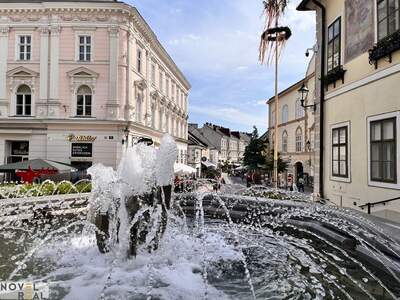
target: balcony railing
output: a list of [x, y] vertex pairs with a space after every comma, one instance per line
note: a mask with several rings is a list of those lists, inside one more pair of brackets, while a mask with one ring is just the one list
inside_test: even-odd
[[400, 49], [400, 29], [392, 34], [382, 39], [375, 44], [373, 48], [369, 50], [369, 63], [375, 65], [375, 70], [378, 66], [378, 61], [386, 57], [387, 57], [390, 64], [392, 61], [392, 54], [396, 51]]

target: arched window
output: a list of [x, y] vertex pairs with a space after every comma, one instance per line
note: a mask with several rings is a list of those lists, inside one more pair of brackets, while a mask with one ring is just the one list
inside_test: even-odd
[[136, 101], [136, 121], [139, 123], [143, 122], [142, 121], [142, 96], [140, 92], [137, 96]]
[[275, 109], [271, 109], [271, 126], [275, 126]]
[[301, 105], [301, 101], [299, 100], [297, 100], [296, 102], [296, 106], [295, 110], [296, 109], [295, 113], [296, 119], [304, 117], [304, 113], [305, 113], [304, 109]]
[[284, 105], [282, 109], [282, 123], [287, 123], [288, 121], [288, 106], [286, 105]]
[[302, 130], [299, 126], [299, 128], [297, 128], [296, 133], [296, 152], [302, 152], [303, 148], [303, 139]]
[[86, 85], [79, 87], [79, 88], [77, 92], [77, 116], [91, 116], [92, 114], [92, 92], [90, 88]]
[[16, 96], [16, 115], [19, 116], [31, 116], [32, 106], [32, 100], [31, 89], [26, 85], [22, 85], [18, 88]]
[[282, 151], [283, 153], [287, 153], [288, 151], [288, 135], [286, 131], [284, 131], [282, 135]]

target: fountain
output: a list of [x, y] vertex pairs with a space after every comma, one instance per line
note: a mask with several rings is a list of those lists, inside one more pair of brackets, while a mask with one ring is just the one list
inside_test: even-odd
[[[168, 196], [161, 190], [171, 182], [176, 149], [169, 136], [165, 136], [160, 151], [142, 144], [127, 150], [117, 171], [98, 165], [90, 170], [93, 182], [92, 193], [76, 193], [73, 200], [55, 201], [56, 193], [51, 200], [15, 199], [0, 201], [0, 280], [45, 282], [49, 284], [52, 299], [258, 299], [400, 299], [400, 225], [374, 219], [355, 211], [312, 202], [301, 194], [272, 190], [262, 187], [248, 189], [238, 186], [226, 186], [220, 194], [208, 192], [209, 181], [198, 180], [196, 191], [172, 196], [170, 209], [166, 211]], [[96, 217], [109, 214], [109, 230], [101, 230], [96, 222]], [[136, 228], [138, 233], [135, 251], [131, 251], [131, 228]], [[49, 213], [45, 215], [27, 213], [33, 210], [32, 203]], [[132, 208], [128, 202], [132, 200], [142, 205]], [[68, 214], [54, 213], [62, 207]], [[102, 245], [98, 247], [99, 238], [104, 237]], [[10, 209], [11, 200], [18, 201]]]

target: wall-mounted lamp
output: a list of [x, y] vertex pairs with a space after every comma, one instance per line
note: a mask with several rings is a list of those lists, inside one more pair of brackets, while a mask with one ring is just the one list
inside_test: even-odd
[[309, 90], [305, 85], [305, 83], [304, 82], [299, 90], [298, 90], [300, 97], [301, 106], [306, 109], [307, 108], [312, 107], [314, 109], [314, 113], [316, 110], [316, 104], [308, 105], [304, 105], [305, 99], [307, 98], [309, 91]]
[[306, 143], [306, 148], [310, 153], [311, 149], [311, 143], [312, 142], [308, 141]]

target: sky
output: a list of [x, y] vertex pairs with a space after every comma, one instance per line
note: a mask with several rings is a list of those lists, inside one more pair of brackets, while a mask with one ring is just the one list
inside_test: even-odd
[[[261, 134], [267, 129], [268, 115], [266, 101], [274, 95], [274, 66], [259, 65], [258, 56], [259, 38], [263, 30], [262, 0], [124, 0], [128, 3], [136, 7], [155, 33], [162, 44], [189, 81], [192, 87], [189, 93], [189, 122], [201, 124], [209, 122], [236, 130], [252, 132], [253, 126], [257, 126]], [[315, 43], [315, 16], [313, 12], [297, 12], [295, 8], [301, 0], [291, 0], [287, 11], [281, 23], [290, 27], [293, 34], [285, 48], [280, 62], [279, 90], [283, 90], [304, 77], [309, 59], [305, 57], [305, 51]]]

